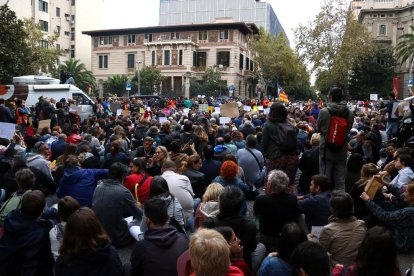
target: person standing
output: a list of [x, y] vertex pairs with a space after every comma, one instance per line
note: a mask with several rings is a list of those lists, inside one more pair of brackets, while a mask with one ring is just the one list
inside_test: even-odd
[[[329, 94], [329, 99], [330, 103], [320, 111], [317, 122], [317, 129], [321, 134], [319, 152], [319, 161], [320, 173], [328, 176], [331, 184], [334, 183], [335, 189], [341, 190], [345, 190], [346, 163], [347, 157], [347, 139], [354, 120], [354, 115], [347, 107], [346, 103], [342, 103], [343, 96], [341, 88], [334, 87]], [[344, 140], [341, 144], [340, 135], [336, 135], [337, 130], [332, 138], [332, 127], [336, 126], [340, 130]]]
[[386, 106], [387, 118], [387, 125], [386, 130], [387, 138], [390, 139], [397, 135], [398, 129], [398, 113], [397, 108], [399, 103], [396, 99], [394, 93], [390, 93], [389, 96], [389, 101]]

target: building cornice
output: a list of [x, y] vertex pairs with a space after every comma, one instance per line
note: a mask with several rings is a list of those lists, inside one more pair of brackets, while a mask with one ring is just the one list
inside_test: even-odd
[[373, 7], [361, 9], [358, 18], [359, 23], [360, 21], [361, 23], [365, 16], [366, 15], [372, 13], [378, 13], [383, 12], [381, 13], [398, 12], [403, 12], [407, 10], [414, 9], [414, 4], [409, 4], [405, 6], [397, 6], [394, 8], [373, 8]]

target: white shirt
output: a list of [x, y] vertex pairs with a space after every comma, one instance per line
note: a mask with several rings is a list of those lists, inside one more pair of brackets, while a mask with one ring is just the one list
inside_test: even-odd
[[184, 211], [184, 214], [187, 220], [191, 217], [193, 217], [194, 209], [194, 202], [193, 197], [194, 195], [190, 180], [187, 176], [180, 175], [172, 171], [167, 171], [162, 174], [163, 178], [167, 181], [170, 192], [173, 196], [177, 198], [182, 207]]

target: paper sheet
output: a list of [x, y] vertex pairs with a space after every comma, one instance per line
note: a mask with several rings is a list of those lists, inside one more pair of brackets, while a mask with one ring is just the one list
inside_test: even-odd
[[4, 138], [10, 140], [13, 138], [15, 131], [15, 124], [8, 123], [2, 122], [0, 122], [0, 138]]

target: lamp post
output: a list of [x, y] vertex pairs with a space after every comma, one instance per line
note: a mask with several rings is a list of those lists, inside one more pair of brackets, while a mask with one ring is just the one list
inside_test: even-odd
[[141, 94], [140, 78], [140, 65], [142, 62], [143, 61], [139, 61], [135, 62], [137, 63], [137, 86], [138, 90], [137, 93], [139, 97]]

